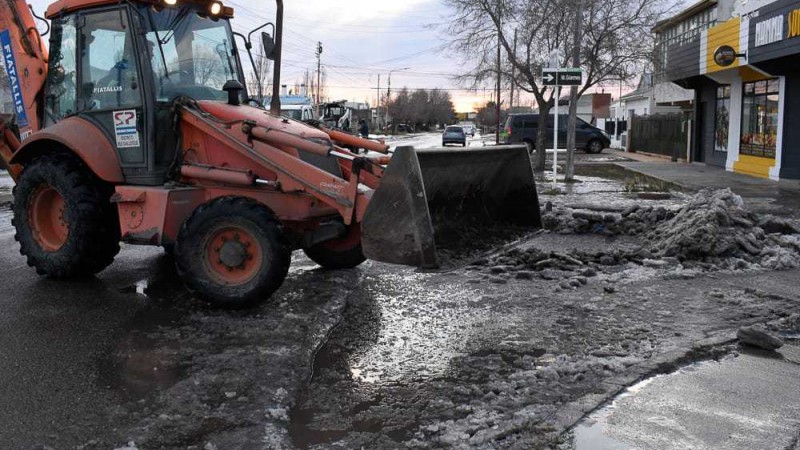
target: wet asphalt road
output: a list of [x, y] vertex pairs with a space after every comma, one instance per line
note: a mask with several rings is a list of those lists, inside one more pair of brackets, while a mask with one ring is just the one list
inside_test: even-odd
[[158, 252], [143, 250], [123, 252], [122, 261], [97, 280], [65, 284], [37, 277], [19, 254], [10, 223], [10, 212], [5, 209], [0, 212], [0, 264], [4, 268], [0, 294], [3, 312], [0, 317], [0, 378], [3, 389], [0, 411], [0, 439], [7, 448], [22, 448], [47, 441], [76, 443], [86, 436], [103, 435], [108, 424], [106, 413], [108, 405], [119, 403], [120, 398], [111, 388], [105, 369], [112, 365], [110, 355], [138, 317], [146, 316], [151, 306], [138, 296], [124, 293], [124, 288], [161, 270], [163, 265]]
[[0, 448], [27, 449], [42, 444], [54, 449], [111, 449], [132, 441], [146, 448], [201, 448], [210, 442], [227, 449], [278, 448], [287, 440], [284, 423], [297, 389], [309, 374], [314, 352], [340, 318], [346, 298], [359, 271], [335, 274], [319, 273], [314, 264], [302, 258], [296, 261], [284, 286], [269, 303], [243, 313], [211, 310], [191, 299], [176, 278], [172, 262], [160, 249], [125, 246], [113, 265], [93, 279], [80, 282], [55, 281], [38, 277], [19, 254], [7, 209], [0, 209], [0, 267], [4, 267], [0, 295], [0, 387]]
[[[710, 357], [739, 325], [773, 320], [797, 312], [797, 271], [662, 277], [653, 269], [626, 267], [589, 277], [581, 286], [562, 290], [563, 279], [499, 277], [468, 269], [433, 274], [369, 262], [352, 271], [322, 272], [305, 258], [295, 258], [290, 276], [273, 301], [254, 310], [234, 313], [209, 310], [190, 299], [175, 278], [172, 262], [157, 248], [125, 247], [114, 264], [95, 279], [72, 284], [38, 278], [18, 254], [6, 209], [0, 212], [0, 267], [5, 268], [0, 294], [3, 310], [0, 319], [0, 442], [3, 448], [24, 449], [40, 444], [53, 448], [110, 449], [132, 441], [142, 448], [203, 448], [212, 443], [217, 449], [368, 448], [535, 448], [560, 441], [561, 432], [604, 401], [642, 377], [674, 370], [684, 363]], [[541, 200], [568, 203], [607, 200], [610, 194], [621, 207], [634, 200], [621, 194], [621, 184], [586, 178], [587, 182]], [[543, 236], [526, 244], [559, 251], [614, 248], [631, 244], [627, 240], [590, 236]], [[439, 135], [426, 135], [414, 146], [437, 141]]]

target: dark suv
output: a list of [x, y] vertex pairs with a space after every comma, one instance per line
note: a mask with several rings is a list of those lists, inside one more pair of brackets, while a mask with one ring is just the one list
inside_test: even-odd
[[461, 126], [447, 126], [442, 136], [442, 146], [445, 146], [450, 143], [455, 144], [461, 144], [462, 146], [466, 146], [466, 134], [464, 130]]
[[[531, 154], [535, 148], [537, 137], [539, 114], [513, 114], [508, 117], [503, 134], [503, 142], [507, 144], [525, 144]], [[583, 149], [588, 153], [600, 153], [605, 148], [610, 147], [610, 140], [606, 132], [577, 117], [576, 132], [576, 148]], [[566, 144], [568, 114], [559, 114], [559, 131], [558, 136], [560, 148], [564, 148]], [[553, 148], [554, 120], [554, 115], [549, 115], [547, 119], [547, 132], [546, 140], [548, 148]]]

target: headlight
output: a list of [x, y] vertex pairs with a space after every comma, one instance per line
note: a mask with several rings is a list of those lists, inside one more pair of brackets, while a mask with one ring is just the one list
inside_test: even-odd
[[219, 15], [222, 11], [223, 7], [222, 3], [218, 2], [214, 2], [210, 4], [210, 6], [209, 10], [211, 15], [215, 16]]
[[164, 0], [164, 3], [169, 6], [173, 6], [177, 4], [177, 0]]

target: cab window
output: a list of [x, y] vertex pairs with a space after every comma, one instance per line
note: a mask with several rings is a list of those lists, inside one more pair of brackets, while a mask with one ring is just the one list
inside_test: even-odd
[[45, 125], [49, 126], [59, 121], [64, 117], [72, 114], [76, 111], [77, 77], [77, 57], [76, 52], [77, 32], [75, 22], [75, 16], [65, 16], [67, 17], [54, 19], [51, 43], [47, 85], [45, 95]]
[[79, 42], [81, 46], [82, 78], [78, 96], [85, 110], [116, 109], [139, 106], [141, 102], [136, 56], [126, 15], [122, 14], [118, 11], [85, 14], [83, 25], [80, 29]]

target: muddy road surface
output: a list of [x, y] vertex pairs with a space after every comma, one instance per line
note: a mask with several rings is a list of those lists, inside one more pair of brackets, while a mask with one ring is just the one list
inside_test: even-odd
[[[550, 232], [534, 233], [453, 271], [424, 273], [408, 268], [368, 262], [354, 270], [326, 272], [297, 255], [286, 282], [272, 301], [251, 311], [229, 312], [207, 309], [188, 296], [176, 279], [171, 260], [158, 249], [125, 246], [114, 264], [92, 280], [67, 283], [38, 278], [18, 254], [8, 210], [0, 211], [0, 263], [4, 269], [0, 321], [0, 440], [5, 448], [254, 449], [405, 448], [524, 449], [574, 445], [570, 431], [586, 415], [643, 378], [675, 370], [698, 361], [724, 358], [736, 351], [735, 332], [742, 325], [766, 324], [789, 338], [800, 330], [797, 280], [800, 270], [796, 224], [778, 219], [762, 222], [747, 213], [728, 193], [709, 193], [700, 198], [682, 194], [641, 196], [625, 183], [587, 175], [581, 185], [540, 194]], [[694, 228], [705, 230], [701, 237], [726, 245], [694, 246], [682, 237]], [[800, 377], [788, 380], [786, 387], [800, 389]], [[662, 230], [687, 229], [685, 234], [653, 233]], [[800, 417], [788, 417], [783, 423], [800, 423]], [[797, 433], [785, 426], [780, 433]]]

